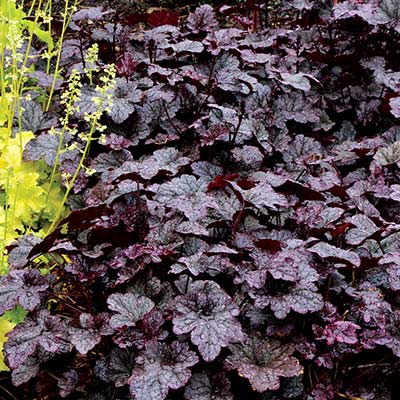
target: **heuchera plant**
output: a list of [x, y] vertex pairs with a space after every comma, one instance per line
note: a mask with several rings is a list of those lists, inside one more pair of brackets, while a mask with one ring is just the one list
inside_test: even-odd
[[[0, 279], [0, 301], [2, 313], [19, 305], [28, 310], [27, 318], [12, 331], [5, 346], [5, 359], [22, 399], [35, 392], [38, 399], [102, 399], [273, 400], [392, 399], [399, 398], [400, 328], [400, 125], [399, 116], [400, 82], [400, 9], [397, 1], [295, 1], [287, 1], [275, 12], [281, 25], [273, 26], [264, 4], [250, 3], [264, 16], [266, 28], [249, 31], [231, 23], [249, 18], [225, 7], [220, 14], [207, 5], [199, 6], [180, 26], [161, 25], [137, 34], [133, 24], [99, 22], [102, 10], [78, 14], [73, 27], [83, 40], [67, 42], [62, 61], [65, 68], [88, 69], [78, 54], [97, 41], [103, 63], [115, 60], [118, 75], [109, 116], [104, 116], [105, 142], [92, 142], [87, 160], [93, 175], [81, 177], [68, 198], [73, 211], [44, 239], [33, 240], [27, 235], [8, 247], [10, 273]], [[43, 254], [51, 254], [55, 261], [48, 275], [40, 275], [31, 261]], [[60, 162], [64, 171], [73, 170], [79, 160], [71, 150]], [[80, 110], [91, 112], [91, 88], [83, 86]], [[71, 263], [59, 263], [59, 253], [67, 256]], [[75, 114], [77, 124], [84, 123], [81, 113]], [[92, 71], [93, 83], [98, 79], [97, 71]], [[230, 27], [223, 25], [229, 14]], [[38, 139], [29, 147], [41, 146]]]

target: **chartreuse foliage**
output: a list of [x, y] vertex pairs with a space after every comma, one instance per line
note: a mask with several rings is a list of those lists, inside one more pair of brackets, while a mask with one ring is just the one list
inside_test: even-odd
[[[0, 0], [0, 89], [0, 195], [0, 272], [4, 273], [7, 268], [7, 259], [4, 254], [4, 248], [20, 235], [35, 229], [38, 236], [43, 235], [42, 226], [36, 217], [45, 210], [48, 219], [53, 211], [51, 204], [46, 204], [44, 196], [45, 169], [43, 163], [27, 164], [22, 161], [22, 156], [25, 145], [34, 136], [32, 131], [23, 131], [21, 125], [22, 110], [21, 100], [24, 96], [24, 88], [27, 78], [27, 73], [32, 70], [30, 56], [31, 44], [34, 36], [47, 45], [49, 49], [53, 49], [53, 42], [49, 31], [42, 28], [38, 21], [43, 15], [39, 7], [33, 19], [29, 19], [22, 9], [16, 6], [15, 1], [5, 0]], [[14, 325], [13, 314], [0, 318], [1, 342], [0, 349], [5, 339], [5, 334]], [[6, 369], [1, 350], [0, 363], [0, 370]], [[13, 121], [17, 127], [13, 130]]]
[[[34, 63], [41, 57], [50, 62], [52, 57], [56, 57], [56, 68], [53, 72], [48, 101], [51, 99], [58, 74], [58, 67], [61, 50], [62, 40], [55, 45], [48, 28], [51, 21], [51, 2], [47, 3], [46, 8], [42, 10], [42, 1], [33, 2], [28, 14], [12, 0], [0, 0], [0, 53], [1, 61], [0, 83], [1, 87], [0, 102], [0, 273], [5, 274], [9, 261], [4, 249], [22, 235], [32, 234], [36, 237], [44, 237], [54, 224], [68, 212], [65, 206], [66, 199], [81, 168], [87, 151], [83, 149], [80, 163], [72, 175], [66, 189], [61, 186], [61, 175], [58, 169], [58, 161], [65, 148], [65, 134], [78, 134], [75, 130], [69, 128], [70, 117], [77, 110], [72, 106], [80, 97], [80, 74], [73, 74], [68, 87], [62, 98], [66, 113], [60, 120], [61, 130], [56, 130], [53, 125], [50, 130], [51, 139], [46, 142], [58, 142], [52, 162], [49, 162], [48, 148], [42, 148], [32, 155], [34, 131], [45, 128], [57, 123], [57, 118], [47, 117], [40, 109], [40, 105], [32, 100], [32, 94], [43, 93], [29, 78], [29, 74], [34, 72]], [[2, 345], [5, 339], [4, 333], [10, 330], [20, 319], [21, 312], [11, 311], [0, 318], [0, 371], [6, 368], [3, 361]], [[100, 117], [97, 113], [95, 118], [90, 121], [89, 134], [83, 135], [89, 148], [92, 134], [101, 127], [98, 121]], [[65, 6], [63, 31], [69, 22], [76, 7], [68, 5], [68, 0]], [[34, 39], [45, 45], [46, 51], [40, 54], [31, 46]], [[95, 101], [102, 100], [109, 87], [98, 88], [101, 96]], [[95, 64], [95, 53], [91, 52], [91, 62]], [[112, 76], [108, 83], [112, 83]]]

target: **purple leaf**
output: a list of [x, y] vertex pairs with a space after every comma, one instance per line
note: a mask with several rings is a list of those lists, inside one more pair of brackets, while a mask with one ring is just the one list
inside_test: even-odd
[[[208, 34], [208, 35], [204, 42], [209, 45], [209, 50], [212, 55], [217, 55], [231, 49], [237, 49], [237, 39], [242, 36], [244, 31], [234, 28], [228, 28], [226, 29], [221, 29]], [[232, 58], [228, 54], [228, 58]], [[222, 58], [225, 58], [223, 54]]]
[[[386, 24], [390, 22], [392, 17], [386, 12], [384, 7], [378, 7], [378, 2], [373, 1], [365, 4], [361, 2], [353, 1], [347, 1], [336, 5], [334, 9], [334, 16], [337, 20], [344, 19], [352, 18], [356, 16], [359, 17], [366, 22], [372, 25]], [[384, 0], [389, 5], [391, 0]]]
[[357, 214], [352, 217], [350, 221], [355, 227], [347, 231], [346, 238], [347, 242], [352, 245], [358, 245], [365, 241], [368, 238], [374, 235], [380, 229], [366, 216], [361, 214]]
[[140, 161], [136, 162], [125, 163], [123, 166], [133, 170], [137, 169], [137, 173], [144, 179], [150, 179], [157, 175], [159, 172], [164, 171], [169, 172], [172, 176], [176, 175], [181, 167], [188, 164], [191, 160], [187, 157], [183, 157], [176, 149], [172, 148], [166, 148], [159, 150], [155, 151], [151, 156]]
[[337, 321], [333, 323], [326, 326], [323, 330], [322, 335], [318, 338], [325, 340], [330, 347], [335, 343], [356, 344], [358, 340], [356, 331], [362, 327], [352, 322], [348, 321]]
[[112, 103], [110, 115], [113, 121], [119, 124], [125, 121], [135, 110], [135, 104], [140, 102], [142, 94], [142, 92], [138, 89], [136, 84], [132, 82], [122, 78], [116, 78], [116, 82], [114, 88], [110, 93], [112, 96]]
[[300, 164], [300, 165], [310, 160], [314, 157], [320, 157], [323, 153], [323, 149], [320, 143], [313, 139], [302, 135], [296, 135], [295, 139], [291, 142], [287, 152], [283, 155], [286, 162], [291, 163]]
[[133, 369], [135, 365], [135, 358], [134, 353], [130, 352], [129, 350], [116, 348], [112, 351], [109, 362], [109, 377], [114, 383], [116, 387], [121, 387], [127, 384], [130, 377]]
[[54, 354], [63, 352], [68, 349], [67, 342], [67, 333], [64, 321], [59, 316], [53, 316], [46, 310], [39, 311], [39, 313], [27, 318], [20, 324], [15, 327], [13, 331], [9, 334], [9, 338], [4, 347], [4, 351], [7, 362], [10, 367], [14, 369], [24, 364], [28, 357], [32, 355], [37, 350], [43, 350]]
[[295, 348], [291, 345], [282, 345], [279, 341], [267, 339], [261, 339], [255, 336], [245, 338], [244, 343], [229, 345], [232, 355], [227, 357], [225, 364], [228, 369], [234, 369], [238, 371], [239, 375], [248, 379], [253, 389], [254, 390], [261, 393], [270, 390], [277, 390], [280, 386], [280, 377], [293, 377], [302, 373], [303, 369], [296, 358], [292, 356]]
[[202, 43], [197, 41], [185, 40], [181, 42], [179, 42], [170, 46], [177, 55], [201, 53], [204, 49], [204, 47]]
[[[141, 91], [137, 89], [137, 84], [122, 78], [116, 78], [116, 83], [114, 87], [109, 93], [112, 97], [112, 104], [110, 108], [110, 115], [114, 122], [119, 124], [125, 121], [136, 109], [135, 104], [139, 103], [142, 95]], [[94, 88], [84, 85], [81, 91], [81, 97], [77, 105], [79, 105], [79, 112], [77, 112], [77, 116], [82, 116], [86, 113], [92, 114], [98, 110], [98, 106], [93, 102], [93, 98], [98, 96], [98, 94]], [[103, 100], [100, 111], [104, 111], [109, 106], [109, 101]]]
[[310, 251], [319, 255], [321, 258], [326, 259], [326, 258], [331, 259], [347, 261], [347, 262], [356, 267], [360, 267], [361, 261], [359, 257], [355, 252], [341, 249], [324, 242], [320, 242], [307, 249]]
[[310, 90], [311, 86], [306, 74], [301, 73], [293, 74], [281, 72], [280, 74], [282, 79], [281, 82], [282, 83], [286, 85], [290, 86], [296, 89], [301, 90], [306, 92]]
[[374, 159], [378, 165], [383, 166], [389, 165], [391, 164], [398, 163], [400, 160], [400, 141], [397, 141], [386, 147], [380, 148], [376, 153], [374, 157]]
[[242, 336], [242, 332], [240, 324], [235, 317], [239, 315], [239, 310], [228, 295], [214, 281], [195, 281], [190, 287], [189, 292], [185, 295], [177, 297], [174, 304], [175, 312], [175, 317], [173, 318], [174, 332], [179, 335], [187, 333], [191, 333], [191, 342], [197, 346], [200, 353], [205, 361], [212, 361], [217, 357], [223, 347], [234, 341], [241, 340]]
[[396, 118], [400, 119], [400, 97], [397, 97], [390, 99], [389, 103], [390, 105], [390, 111]]
[[187, 269], [195, 276], [203, 273], [207, 273], [210, 275], [216, 275], [230, 269], [229, 267], [232, 266], [226, 258], [219, 256], [208, 257], [203, 252], [199, 252], [189, 257], [182, 257], [178, 259], [179, 264], [174, 264], [171, 268], [171, 272], [179, 273]]
[[[279, 127], [284, 126], [285, 121], [293, 120], [297, 122], [305, 124], [309, 122], [313, 122], [314, 123], [319, 122], [320, 116], [320, 111], [312, 106], [301, 94], [296, 92], [291, 93], [280, 96], [276, 102], [276, 110], [275, 114], [277, 121], [277, 126]], [[297, 135], [296, 138], [300, 136], [302, 135]]]
[[251, 63], [265, 64], [270, 63], [274, 61], [275, 57], [274, 55], [262, 53], [258, 53], [252, 50], [246, 49], [245, 50], [241, 50], [240, 53], [242, 60], [246, 62]]
[[111, 310], [118, 312], [112, 316], [110, 320], [110, 327], [116, 328], [126, 326], [133, 326], [149, 312], [154, 308], [154, 303], [147, 297], [130, 293], [122, 294], [116, 293], [109, 296], [107, 300], [108, 306]]
[[11, 267], [18, 268], [22, 268], [28, 263], [29, 259], [29, 255], [32, 249], [43, 240], [37, 237], [32, 234], [28, 234], [19, 238], [13, 243], [9, 246], [7, 248], [9, 252], [8, 262]]
[[24, 362], [16, 368], [13, 369], [11, 374], [12, 382], [14, 386], [19, 386], [27, 382], [31, 379], [37, 376], [40, 370], [41, 363], [51, 360], [54, 356], [50, 353], [40, 348], [38, 348], [32, 355], [28, 356]]
[[237, 148], [232, 151], [233, 156], [237, 162], [241, 162], [254, 169], [260, 167], [264, 158], [263, 154], [255, 147], [246, 145], [241, 148]]
[[185, 389], [184, 397], [188, 400], [233, 400], [233, 396], [230, 390], [230, 383], [224, 373], [208, 376], [206, 372], [193, 374]]
[[389, 284], [392, 290], [396, 291], [400, 290], [400, 255], [397, 251], [396, 253], [388, 253], [383, 255], [379, 262], [380, 265], [386, 265], [386, 270], [388, 277]]
[[218, 28], [218, 22], [213, 8], [210, 5], [206, 4], [196, 8], [195, 13], [190, 13], [187, 20], [187, 27], [192, 33], [207, 32], [212, 32]]
[[13, 270], [9, 272], [9, 274], [0, 278], [0, 314], [12, 309], [18, 304], [27, 310], [31, 311], [38, 307], [40, 303], [40, 293], [45, 291], [49, 285], [49, 280], [47, 276], [41, 275], [39, 271], [27, 269], [28, 270]]
[[172, 179], [170, 182], [162, 184], [158, 188], [155, 199], [168, 207], [175, 208], [183, 213], [188, 220], [195, 221], [206, 216], [210, 208], [217, 210], [218, 206], [214, 199], [206, 194], [207, 182], [202, 179], [197, 179], [190, 175], [182, 175], [181, 177]]
[[161, 329], [161, 327], [164, 323], [163, 315], [161, 311], [155, 308], [145, 315], [142, 320], [138, 322], [135, 328], [124, 328], [119, 330], [113, 338], [114, 342], [121, 348], [125, 348], [130, 347], [134, 344], [139, 349], [144, 348], [147, 344], [165, 339], [168, 335], [167, 331]]
[[42, 134], [28, 142], [24, 149], [23, 155], [24, 161], [37, 161], [43, 158], [48, 166], [52, 166], [54, 165], [59, 144], [60, 139], [57, 134], [42, 133]]
[[138, 400], [158, 399], [161, 400], [166, 399], [169, 389], [178, 389], [186, 385], [191, 375], [190, 367], [198, 363], [198, 358], [193, 351], [189, 351], [189, 345], [175, 341], [170, 344], [154, 343], [149, 345], [144, 352], [139, 355], [136, 361], [136, 365], [132, 372], [129, 382], [131, 394]]
[[110, 11], [103, 11], [103, 7], [91, 7], [87, 8], [84, 8], [74, 13], [72, 17], [72, 21], [76, 22], [81, 21], [85, 19], [88, 19], [93, 21], [100, 20], [106, 14], [110, 13]]
[[20, 107], [24, 110], [21, 114], [21, 129], [25, 131], [30, 131], [35, 132], [51, 128], [58, 125], [58, 121], [56, 116], [50, 113], [44, 113], [41, 105], [34, 101], [28, 101], [21, 98], [21, 102]]
[[107, 322], [108, 315], [105, 313], [94, 316], [86, 313], [82, 313], [79, 318], [80, 320], [80, 327], [70, 327], [69, 329], [70, 339], [71, 343], [75, 346], [79, 353], [86, 354], [98, 344], [99, 344], [103, 335], [108, 335], [112, 333], [112, 331], [108, 326]]
[[254, 290], [249, 293], [255, 300], [256, 307], [263, 308], [270, 306], [276, 317], [282, 319], [286, 317], [291, 310], [301, 314], [319, 311], [323, 306], [323, 298], [317, 291], [317, 287], [315, 283], [318, 279], [318, 275], [314, 269], [304, 264], [300, 264], [298, 267], [296, 282], [275, 282], [267, 283], [264, 289]]
[[250, 254], [259, 269], [263, 269], [267, 271], [272, 275], [274, 279], [280, 279], [292, 282], [297, 281], [297, 275], [298, 265], [302, 263], [308, 264], [307, 257], [303, 254], [294, 250], [284, 250], [272, 255], [261, 251], [254, 251]]
[[233, 182], [230, 182], [230, 184], [240, 195], [246, 202], [248, 202], [258, 209], [260, 210], [269, 209], [276, 210], [279, 208], [276, 206], [283, 207], [287, 207], [288, 203], [285, 196], [274, 191], [271, 185], [266, 183], [262, 183], [257, 185], [253, 188], [246, 190], [242, 189], [240, 186]]
[[257, 82], [256, 80], [246, 73], [240, 70], [239, 66], [240, 64], [239, 60], [235, 56], [225, 53], [217, 57], [215, 65], [212, 71], [209, 70], [210, 66], [204, 67], [204, 73], [206, 76], [212, 72], [218, 88], [227, 92], [240, 92], [246, 94], [250, 93], [249, 87], [253, 87]]
[[59, 380], [58, 379], [57, 385], [59, 389], [60, 396], [64, 398], [65, 397], [67, 397], [74, 392], [77, 386], [79, 381], [79, 377], [78, 373], [74, 370], [70, 370], [66, 372], [65, 372]]

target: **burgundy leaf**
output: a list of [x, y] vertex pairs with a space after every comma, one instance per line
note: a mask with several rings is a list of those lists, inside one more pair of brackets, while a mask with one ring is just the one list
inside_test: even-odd
[[147, 22], [153, 27], [157, 27], [165, 25], [172, 25], [176, 26], [178, 23], [180, 14], [178, 11], [158, 10], [157, 11], [153, 11], [147, 18]]

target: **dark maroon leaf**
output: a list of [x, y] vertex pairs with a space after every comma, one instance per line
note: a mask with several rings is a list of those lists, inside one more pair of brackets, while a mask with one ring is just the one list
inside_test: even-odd
[[180, 13], [177, 11], [169, 11], [165, 9], [163, 10], [158, 10], [154, 11], [148, 15], [147, 20], [147, 21], [151, 26], [156, 27], [166, 25], [172, 25], [176, 26], [178, 24]]

